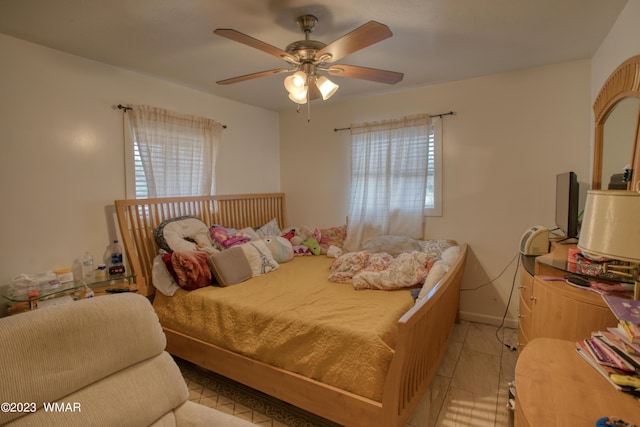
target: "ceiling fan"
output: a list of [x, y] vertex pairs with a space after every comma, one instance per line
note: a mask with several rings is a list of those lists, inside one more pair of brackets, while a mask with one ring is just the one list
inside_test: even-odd
[[339, 87], [319, 72], [334, 76], [360, 79], [389, 84], [395, 84], [403, 79], [403, 73], [378, 69], [333, 63], [346, 56], [392, 36], [390, 29], [385, 25], [374, 21], [370, 21], [329, 44], [310, 39], [318, 19], [312, 15], [302, 15], [297, 20], [298, 25], [305, 35], [305, 39], [291, 43], [283, 50], [235, 30], [221, 28], [214, 30], [215, 34], [257, 49], [288, 62], [288, 67], [262, 71], [218, 81], [217, 84], [226, 85], [280, 73], [294, 72], [284, 80], [284, 84], [289, 93], [289, 98], [300, 105], [321, 97], [325, 100], [335, 93]]

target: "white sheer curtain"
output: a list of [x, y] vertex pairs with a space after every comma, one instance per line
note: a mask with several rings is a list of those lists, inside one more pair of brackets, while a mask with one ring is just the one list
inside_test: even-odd
[[214, 171], [218, 147], [223, 126], [210, 119], [177, 113], [150, 106], [133, 105], [130, 115], [134, 140], [138, 147], [148, 189], [148, 197], [190, 196], [215, 194]]
[[363, 243], [375, 236], [390, 234], [422, 239], [423, 227], [423, 218], [427, 180], [429, 115], [416, 115], [394, 120], [351, 125], [351, 193], [348, 228], [345, 248], [350, 251], [358, 251]]

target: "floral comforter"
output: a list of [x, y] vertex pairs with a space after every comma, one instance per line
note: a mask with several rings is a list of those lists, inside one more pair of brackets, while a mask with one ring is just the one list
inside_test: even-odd
[[355, 289], [371, 289], [392, 290], [406, 288], [421, 284], [427, 276], [431, 267], [439, 259], [424, 252], [416, 251], [404, 253], [394, 257], [386, 253], [373, 253], [366, 251], [346, 253], [332, 262], [329, 280], [335, 282], [352, 284]]

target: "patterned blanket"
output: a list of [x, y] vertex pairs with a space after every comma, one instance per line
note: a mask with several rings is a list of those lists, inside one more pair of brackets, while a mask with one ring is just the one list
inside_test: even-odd
[[395, 257], [383, 252], [379, 253], [373, 253], [366, 251], [346, 253], [335, 260], [331, 266], [330, 281], [342, 283], [351, 283], [355, 289], [373, 289], [392, 290], [406, 288], [421, 284], [427, 276], [432, 266], [438, 259], [424, 252], [417, 251], [402, 253]]

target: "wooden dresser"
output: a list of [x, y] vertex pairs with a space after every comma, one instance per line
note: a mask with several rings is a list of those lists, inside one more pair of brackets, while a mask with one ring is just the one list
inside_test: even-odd
[[516, 385], [516, 398], [515, 421], [516, 427], [559, 426], [594, 426], [597, 419], [604, 417], [618, 417], [628, 422], [640, 425], [640, 402], [631, 396], [617, 390], [612, 386], [575, 351], [575, 341], [566, 341], [544, 338], [540, 338], [531, 342], [518, 358], [515, 375]]
[[574, 341], [589, 337], [592, 332], [617, 324], [617, 320], [599, 294], [570, 285], [563, 281], [555, 281], [543, 280], [548, 277], [558, 277], [562, 278], [571, 273], [571, 264], [567, 264], [568, 249], [574, 245], [568, 245], [553, 243], [551, 253], [522, 261], [520, 269], [520, 287], [518, 338], [518, 351], [522, 350], [526, 344], [536, 338], [543, 337]]

